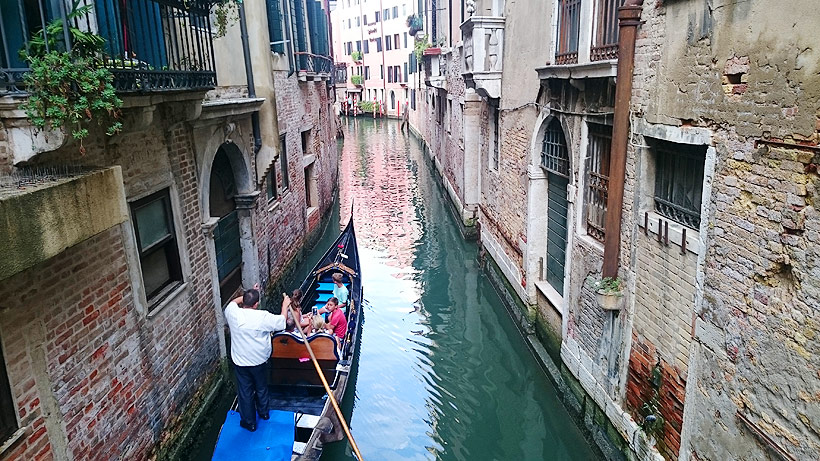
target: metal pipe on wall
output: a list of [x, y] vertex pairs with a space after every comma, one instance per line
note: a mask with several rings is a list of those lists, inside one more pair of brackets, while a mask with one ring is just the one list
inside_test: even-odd
[[[249, 42], [244, 2], [240, 2], [238, 6], [239, 10], [239, 19], [242, 44], [249, 98], [256, 98], [256, 93], [249, 47]], [[262, 146], [260, 124], [258, 111], [254, 111], [251, 116], [254, 144], [254, 154], [258, 153]]]
[[604, 246], [603, 277], [618, 277], [622, 212], [627, 148], [630, 127], [629, 118], [636, 38], [642, 10], [643, 0], [628, 0], [618, 9], [619, 26], [617, 82], [616, 86], [615, 103], [610, 161], [610, 175], [605, 226], [606, 231]]

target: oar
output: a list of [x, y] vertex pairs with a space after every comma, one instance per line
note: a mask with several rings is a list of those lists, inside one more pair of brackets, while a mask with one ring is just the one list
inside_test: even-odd
[[296, 320], [296, 315], [295, 310], [289, 302], [288, 307], [293, 312], [294, 322], [306, 346], [312, 362], [327, 394], [338, 417], [355, 453], [360, 461], [364, 460], [353, 437], [333, 393], [330, 388], [319, 365], [314, 353], [300, 324], [294, 320]]

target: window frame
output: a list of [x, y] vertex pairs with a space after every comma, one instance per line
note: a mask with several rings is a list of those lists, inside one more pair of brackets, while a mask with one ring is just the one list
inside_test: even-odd
[[610, 175], [612, 125], [590, 121], [587, 124], [587, 146], [585, 172], [584, 201], [584, 229], [587, 235], [599, 242], [603, 243], [606, 231], [605, 227], [607, 208], [609, 173]]
[[[136, 253], [139, 261], [143, 287], [150, 310], [159, 305], [166, 295], [184, 283], [179, 241], [174, 220], [174, 214], [170, 187], [166, 187], [129, 203], [129, 209], [133, 226], [136, 243]], [[168, 236], [144, 248], [141, 241], [137, 211], [159, 200], [163, 200], [163, 209], [169, 229]], [[168, 280], [152, 292], [148, 292], [145, 283], [145, 273], [144, 260], [158, 251], [166, 251], [165, 260], [168, 268], [169, 276]], [[171, 258], [172, 254], [176, 258]]]
[[289, 190], [290, 186], [290, 180], [288, 172], [287, 144], [286, 133], [285, 134], [280, 135], [280, 168], [282, 175], [282, 179], [281, 190], [283, 195]]
[[268, 203], [278, 200], [279, 196], [278, 185], [276, 179], [276, 168], [274, 167], [269, 169], [267, 176], [266, 190]]
[[[651, 190], [654, 212], [674, 222], [694, 230], [699, 230], [701, 225], [703, 197], [703, 186], [705, 175], [705, 163], [708, 146], [700, 144], [684, 144], [659, 139], [649, 138], [648, 140], [654, 165], [654, 183]], [[690, 204], [682, 203], [680, 199], [684, 199], [688, 192], [693, 192], [693, 199]]]

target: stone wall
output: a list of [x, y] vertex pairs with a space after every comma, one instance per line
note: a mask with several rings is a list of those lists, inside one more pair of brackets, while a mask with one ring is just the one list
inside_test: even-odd
[[[701, 143], [714, 148], [714, 160], [707, 155], [699, 240], [702, 250], [694, 263], [688, 260], [671, 276], [688, 282], [668, 293], [685, 295], [674, 304], [682, 306], [689, 302], [689, 280], [694, 279], [691, 303], [694, 322], [688, 333], [658, 332], [660, 338], [653, 341], [639, 332], [640, 310], [636, 304], [636, 324], [630, 371], [636, 378], [658, 362], [651, 356], [663, 346], [661, 366], [665, 370], [661, 386], [675, 381], [675, 401], [684, 377], [686, 388], [678, 455], [674, 438], [666, 441], [666, 457], [705, 459], [770, 459], [778, 455], [811, 460], [820, 456], [817, 391], [820, 387], [816, 342], [819, 287], [810, 274], [820, 271], [812, 244], [819, 217], [814, 207], [816, 172], [820, 88], [813, 28], [800, 19], [817, 16], [807, 2], [789, 1], [777, 6], [781, 14], [773, 15], [768, 3], [719, 1], [709, 5], [675, 2], [645, 3], [637, 48], [632, 108], [636, 115], [633, 125], [645, 135], [673, 134], [685, 142], [688, 131], [706, 133]], [[633, 230], [642, 225], [640, 183], [630, 182], [631, 175], [639, 176], [645, 158], [638, 147], [628, 169], [627, 198], [632, 193]], [[663, 316], [648, 322], [658, 328], [676, 322], [679, 330], [685, 329], [686, 315]], [[641, 237], [632, 237], [629, 249], [641, 257]], [[677, 418], [669, 418], [667, 429], [676, 429]], [[650, 363], [639, 363], [643, 355]]]
[[[180, 429], [180, 416], [195, 405], [201, 388], [218, 370], [220, 351], [210, 266], [201, 225], [198, 182], [190, 129], [177, 122], [171, 107], [144, 129], [119, 135], [114, 143], [87, 141], [83, 164], [94, 166], [121, 164], [128, 200], [170, 186], [184, 283], [148, 313], [139, 277], [133, 278], [133, 222], [126, 221], [63, 251], [55, 257], [0, 282], [0, 333], [20, 426], [26, 428], [25, 434], [12, 451], [3, 454], [4, 459], [47, 457], [62, 459], [118, 459], [121, 455], [136, 459], [145, 458]], [[70, 146], [39, 159], [46, 164], [56, 164], [77, 158], [76, 146]]]

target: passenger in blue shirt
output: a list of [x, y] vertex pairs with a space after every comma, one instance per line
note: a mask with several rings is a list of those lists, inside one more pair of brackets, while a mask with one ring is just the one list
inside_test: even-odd
[[342, 279], [342, 273], [335, 273], [331, 276], [335, 286], [333, 290], [333, 295], [338, 301], [338, 308], [342, 309], [344, 313], [348, 304], [349, 294], [347, 287], [343, 284]]

